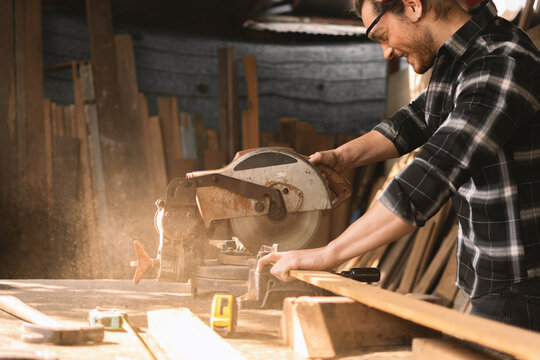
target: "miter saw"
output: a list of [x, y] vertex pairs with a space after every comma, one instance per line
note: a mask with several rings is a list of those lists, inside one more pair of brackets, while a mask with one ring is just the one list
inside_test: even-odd
[[[351, 185], [332, 169], [321, 165], [314, 166], [303, 156], [288, 148], [257, 148], [239, 152], [230, 164], [220, 169], [187, 173], [186, 177], [173, 179], [167, 187], [165, 200], [158, 200], [155, 223], [159, 236], [159, 245], [156, 258], [151, 259], [139, 243], [135, 242], [137, 258], [134, 280], [136, 284], [150, 268], [155, 268], [157, 280], [184, 282], [190, 280], [195, 293], [200, 290], [227, 291], [236, 296], [259, 291], [262, 286], [254, 274], [255, 258], [279, 246], [279, 251], [309, 248], [318, 229], [322, 214], [338, 206], [351, 195]], [[213, 226], [221, 222], [228, 222], [236, 240], [222, 241], [219, 245], [221, 249], [216, 259], [210, 259], [207, 251]]]

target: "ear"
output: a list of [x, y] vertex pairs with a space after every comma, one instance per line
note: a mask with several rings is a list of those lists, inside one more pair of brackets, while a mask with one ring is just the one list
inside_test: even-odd
[[423, 14], [424, 9], [421, 0], [402, 0], [404, 5], [404, 11], [403, 15], [407, 18], [412, 22], [416, 22], [420, 20]]

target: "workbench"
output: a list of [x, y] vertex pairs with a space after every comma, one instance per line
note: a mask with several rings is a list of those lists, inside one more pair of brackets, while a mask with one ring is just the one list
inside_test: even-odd
[[[161, 282], [146, 279], [135, 285], [127, 280], [0, 280], [0, 295], [13, 295], [41, 312], [60, 320], [79, 321], [87, 324], [88, 312], [97, 307], [116, 308], [127, 312], [131, 325], [140, 329], [140, 335], [149, 345], [159, 359], [167, 359], [166, 355], [153, 338], [147, 331], [146, 311], [180, 307], [186, 307], [208, 325], [212, 298], [212, 293], [202, 294], [192, 298], [189, 284]], [[127, 333], [121, 332], [106, 331], [104, 342], [96, 345], [72, 346], [62, 346], [46, 344], [32, 344], [21, 341], [22, 321], [0, 311], [0, 349], [39, 349], [53, 352], [61, 359], [149, 359], [148, 355], [142, 350], [140, 343]], [[282, 359], [299, 360], [304, 358], [286, 346], [280, 335], [281, 310], [239, 310], [237, 333], [226, 340], [247, 359]], [[340, 359], [380, 360], [385, 359], [412, 359], [410, 347], [380, 347], [362, 349], [350, 354], [343, 355]]]

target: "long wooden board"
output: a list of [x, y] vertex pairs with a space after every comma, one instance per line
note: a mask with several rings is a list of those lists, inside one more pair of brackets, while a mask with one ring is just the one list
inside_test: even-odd
[[232, 360], [237, 359], [245, 359], [242, 355], [217, 334], [207, 326], [187, 308], [173, 308], [175, 309], [157, 310], [148, 312], [148, 327], [150, 332], [171, 359], [228, 359]]
[[343, 296], [349, 297], [364, 304], [380, 310], [414, 322], [460, 339], [468, 341], [512, 355], [520, 359], [540, 359], [540, 334], [494, 321], [461, 313], [451, 309], [418, 300], [386, 290], [345, 278], [338, 275], [320, 271], [310, 271], [292, 270], [290, 276]]

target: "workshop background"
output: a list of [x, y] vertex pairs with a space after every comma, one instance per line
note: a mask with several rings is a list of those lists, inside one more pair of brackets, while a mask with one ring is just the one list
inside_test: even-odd
[[[2, 278], [131, 278], [130, 260], [134, 260], [133, 240], [138, 240], [148, 249], [156, 249], [158, 237], [154, 227], [155, 201], [164, 196], [167, 182], [192, 170], [216, 169], [230, 162], [238, 150], [259, 146], [289, 146], [306, 155], [336, 146], [372, 129], [383, 117], [411, 99], [425, 84], [425, 78], [415, 77], [402, 62], [384, 60], [380, 46], [366, 39], [363, 25], [352, 12], [350, 0], [234, 0], [228, 1], [56, 0], [21, 0], [0, 2], [0, 274]], [[383, 163], [346, 174], [354, 186], [354, 195], [333, 219], [327, 217], [319, 231], [318, 245], [330, 241], [365, 210], [391, 172], [393, 163]], [[532, 27], [537, 21], [538, 13], [520, 17], [515, 1], [505, 15]], [[433, 256], [437, 239], [426, 250], [425, 267]], [[214, 236], [231, 238], [229, 229], [220, 229]], [[409, 239], [408, 251], [413, 251], [413, 241]]]

